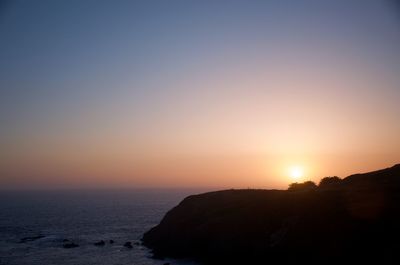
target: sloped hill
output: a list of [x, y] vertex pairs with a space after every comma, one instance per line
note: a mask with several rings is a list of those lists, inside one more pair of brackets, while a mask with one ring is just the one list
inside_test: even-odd
[[349, 176], [333, 189], [318, 189], [299, 191], [264, 190], [226, 190], [190, 196], [185, 199], [177, 206], [167, 213], [159, 225], [144, 234], [143, 243], [153, 249], [155, 256], [188, 257], [197, 259], [206, 263], [224, 264], [229, 263], [250, 263], [296, 264], [304, 261], [310, 264], [326, 264], [330, 263], [372, 261], [381, 264], [400, 264], [400, 259], [397, 254], [400, 249], [400, 165], [391, 168], [368, 173]]

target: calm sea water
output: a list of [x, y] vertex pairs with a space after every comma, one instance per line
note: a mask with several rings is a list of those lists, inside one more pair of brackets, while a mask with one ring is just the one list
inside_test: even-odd
[[[176, 205], [185, 197], [191, 194], [203, 192], [198, 190], [126, 190], [122, 191], [92, 191], [0, 192], [0, 265], [43, 265], [52, 264], [84, 265], [92, 264], [123, 265], [127, 264], [158, 265], [166, 263], [186, 265], [195, 263], [190, 261], [162, 260], [153, 260], [148, 249], [135, 243], [139, 241], [145, 231], [158, 224], [167, 211]], [[68, 249], [62, 247], [64, 238], [80, 245], [79, 247]], [[122, 246], [126, 241], [132, 241], [133, 249], [128, 249]], [[102, 240], [106, 241], [105, 246], [95, 246], [94, 243]], [[42, 236], [41, 238], [33, 240], [22, 240], [23, 238]], [[115, 244], [110, 244], [108, 240], [114, 240]]]

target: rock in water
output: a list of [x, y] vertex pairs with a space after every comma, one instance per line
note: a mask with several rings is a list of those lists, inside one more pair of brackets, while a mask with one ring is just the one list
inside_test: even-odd
[[63, 246], [63, 248], [74, 248], [79, 247], [79, 245], [72, 242], [67, 242], [69, 243], [64, 243]]
[[100, 241], [93, 244], [96, 246], [104, 246], [105, 245], [105, 241], [103, 240]]
[[132, 243], [130, 242], [126, 242], [123, 246], [127, 248], [131, 248], [129, 249], [133, 248]]
[[20, 238], [20, 243], [24, 243], [37, 240], [46, 237], [43, 235], [36, 235], [38, 236], [25, 237], [21, 239]]

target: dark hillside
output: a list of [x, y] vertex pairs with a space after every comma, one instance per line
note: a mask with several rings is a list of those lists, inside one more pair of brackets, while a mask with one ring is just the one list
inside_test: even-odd
[[398, 252], [400, 248], [400, 165], [391, 168], [368, 173], [349, 176], [330, 189], [320, 188], [292, 191], [266, 190], [228, 190], [189, 196], [176, 207], [168, 212], [160, 224], [146, 233], [143, 238], [144, 244], [153, 249], [155, 256], [188, 257], [195, 258], [208, 263], [278, 262], [288, 264], [304, 262], [317, 264], [336, 263], [344, 260], [356, 262], [365, 261], [392, 264], [399, 262]]

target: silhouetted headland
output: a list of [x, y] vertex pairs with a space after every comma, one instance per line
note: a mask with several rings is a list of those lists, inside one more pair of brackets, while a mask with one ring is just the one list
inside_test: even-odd
[[166, 214], [161, 223], [144, 234], [143, 243], [153, 250], [155, 257], [193, 258], [206, 263], [223, 263], [262, 264], [303, 264], [355, 263], [366, 262], [378, 264], [400, 264], [400, 163], [390, 168], [363, 174], [350, 175], [342, 180], [336, 177], [324, 178], [318, 186], [309, 183], [293, 185], [287, 190], [227, 190], [189, 196]]

